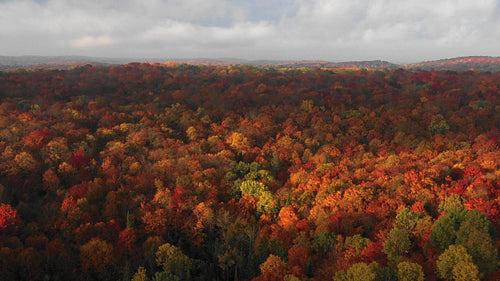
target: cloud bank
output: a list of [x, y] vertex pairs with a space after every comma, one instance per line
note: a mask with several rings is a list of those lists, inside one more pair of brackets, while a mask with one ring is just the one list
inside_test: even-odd
[[457, 56], [478, 55], [500, 56], [500, 4], [494, 0], [349, 0], [232, 0], [36, 0], [0, 0], [0, 55], [88, 55], [92, 56], [169, 58], [234, 57], [249, 59], [321, 59], [334, 61], [380, 59], [402, 62], [407, 62]]

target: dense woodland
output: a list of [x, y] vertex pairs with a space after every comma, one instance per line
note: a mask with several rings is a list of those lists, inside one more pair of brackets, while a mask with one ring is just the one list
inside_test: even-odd
[[500, 71], [500, 57], [473, 56], [469, 57], [461, 57], [448, 59], [444, 59], [435, 61], [430, 61], [405, 65], [405, 68], [415, 70], [415, 69], [424, 70], [445, 70], [464, 71], [473, 69], [487, 71]]
[[182, 64], [131, 64], [107, 67], [82, 66], [70, 70], [0, 71], [0, 280], [316, 280], [499, 280], [500, 206], [500, 73], [474, 72], [343, 69], [277, 69], [246, 66], [197, 66]]

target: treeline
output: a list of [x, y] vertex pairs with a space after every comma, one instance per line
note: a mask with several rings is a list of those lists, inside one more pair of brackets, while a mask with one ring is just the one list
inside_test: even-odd
[[419, 280], [499, 280], [498, 254], [500, 222], [500, 73], [478, 72], [330, 69], [276, 69], [247, 66], [199, 66], [172, 64], [132, 64], [108, 67], [81, 66], [70, 70], [49, 70], [0, 72], [0, 271], [2, 280]]
[[500, 71], [500, 57], [473, 56], [469, 57], [462, 57], [432, 61], [416, 63], [405, 65], [405, 68], [414, 70], [418, 69], [423, 70], [444, 70], [465, 71], [472, 70], [493, 71], [497, 72]]

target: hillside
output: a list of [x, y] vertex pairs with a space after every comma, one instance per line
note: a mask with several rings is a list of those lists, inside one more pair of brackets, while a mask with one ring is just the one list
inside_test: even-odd
[[424, 62], [405, 65], [405, 68], [409, 70], [421, 69], [422, 70], [441, 70], [464, 71], [473, 70], [492, 71], [496, 72], [500, 71], [500, 57], [470, 56], [472, 57], [463, 57]]
[[76, 56], [0, 56], [0, 70], [30, 69], [68, 69], [72, 67], [81, 66], [88, 64], [103, 66], [130, 62], [126, 59], [120, 60], [121, 59], [103, 58]]
[[459, 274], [467, 280], [499, 280], [500, 212], [500, 72], [409, 71], [402, 69], [272, 69], [245, 65], [233, 66], [134, 63], [107, 67], [86, 65], [68, 70], [0, 71], [0, 269], [2, 281], [23, 280], [307, 280], [311, 281], [380, 280], [452, 280]]
[[228, 66], [233, 65], [250, 65], [271, 68], [351, 68], [378, 69], [392, 69], [403, 68], [409, 70], [440, 70], [463, 71], [473, 70], [492, 71], [496, 72], [500, 71], [500, 57], [464, 57], [423, 62], [404, 65], [400, 65], [385, 61], [378, 60], [368, 61], [360, 61], [332, 62], [320, 60], [312, 61], [308, 60], [304, 61], [283, 61], [261, 60], [246, 60], [234, 58], [208, 59], [172, 59], [150, 58], [103, 58], [72, 56], [49, 57], [37, 56], [26, 56], [16, 57], [0, 56], [0, 70], [31, 69], [67, 69], [88, 64], [96, 66], [105, 66], [116, 65], [133, 62], [147, 63], [156, 63], [173, 62], [194, 65]]
[[317, 61], [294, 61], [283, 63], [273, 64], [269, 64], [265, 65], [266, 67], [283, 68], [300, 68], [304, 67], [309, 68], [354, 68], [377, 69], [390, 69], [399, 68], [399, 65], [384, 61], [361, 61], [339, 62]]

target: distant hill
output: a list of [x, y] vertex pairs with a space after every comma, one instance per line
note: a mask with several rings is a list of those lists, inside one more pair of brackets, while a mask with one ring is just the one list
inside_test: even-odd
[[53, 63], [35, 64], [23, 66], [24, 65], [4, 65], [0, 66], [0, 70], [6, 70], [25, 69], [29, 69], [33, 70], [38, 69], [70, 69], [76, 67], [88, 65], [99, 66], [108, 66], [113, 64], [102, 63], [87, 61], [76, 61], [74, 62], [59, 62]]
[[240, 60], [228, 61], [209, 59], [195, 59], [191, 60], [181, 60], [176, 62], [183, 63], [194, 65], [206, 65], [221, 66], [236, 65], [251, 64], [248, 62], [242, 61]]
[[443, 59], [434, 61], [430, 61], [405, 65], [405, 68], [411, 70], [421, 69], [422, 70], [448, 70], [459, 71], [478, 70], [496, 72], [500, 71], [500, 57], [474, 56], [467, 57], [462, 57], [447, 59]]
[[274, 65], [281, 64], [289, 62], [284, 60], [248, 60], [236, 58], [219, 58], [215, 59], [178, 59], [172, 60], [181, 63], [192, 64], [213, 65], [217, 66], [224, 65], [248, 65], [261, 66]]
[[301, 67], [318, 68], [324, 67], [327, 68], [357, 68], [378, 69], [382, 69], [399, 68], [402, 66], [385, 61], [376, 60], [374, 61], [359, 61], [339, 62], [317, 61], [295, 61], [277, 64], [269, 64], [265, 66], [280, 68], [303, 68]]
[[261, 66], [271, 64], [283, 63], [286, 61], [260, 60], [252, 61], [234, 58], [207, 59], [203, 58], [197, 59], [182, 59], [148, 58], [107, 58], [78, 56], [0, 56], [0, 70], [31, 69], [68, 69], [72, 67], [87, 65], [88, 64], [101, 66], [118, 65], [133, 62], [138, 62], [142, 63], [147, 62], [151, 63], [156, 62], [175, 62], [196, 65], [212, 65], [216, 66], [239, 65], [252, 65]]
[[154, 58], [108, 58], [77, 56], [0, 56], [0, 70], [31, 69], [68, 69], [72, 67], [87, 65], [87, 64], [101, 66], [115, 65], [124, 64], [132, 62], [164, 62], [168, 61], [196, 65], [210, 65], [217, 66], [240, 65], [251, 65], [274, 68], [355, 68], [378, 69], [387, 69], [404, 68], [408, 70], [444, 70], [461, 71], [476, 70], [500, 72], [500, 57], [472, 56], [422, 62], [404, 65], [400, 65], [385, 61], [377, 60], [367, 61], [332, 62], [320, 60], [287, 61], [273, 60], [248, 60], [233, 58], [205, 59], [206, 58], [194, 59], [176, 59]]
[[105, 65], [121, 64], [129, 62], [131, 60], [127, 59], [101, 58], [97, 57], [75, 56], [0, 56], [0, 70], [11, 70], [23, 68], [24, 69], [68, 69], [72, 67], [86, 65], [86, 64], [107, 66]]

